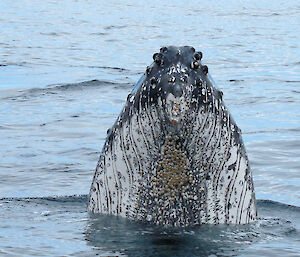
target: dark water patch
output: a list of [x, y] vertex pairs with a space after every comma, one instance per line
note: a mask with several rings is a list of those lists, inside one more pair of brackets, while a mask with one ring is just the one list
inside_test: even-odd
[[122, 72], [130, 72], [128, 69], [117, 67], [99, 66], [93, 65], [95, 66], [86, 66], [89, 68], [96, 68], [106, 70], [116, 70]]
[[93, 154], [95, 149], [86, 147], [79, 147], [81, 148], [77, 148], [73, 149], [75, 148], [70, 149], [66, 150], [68, 149], [64, 149], [64, 150], [57, 153], [60, 155], [62, 155], [72, 153], [77, 153], [75, 152], [81, 153], [79, 154], [86, 153], [88, 155], [90, 155], [92, 152]]
[[[236, 12], [228, 13], [222, 12], [217, 14], [217, 16], [230, 17], [235, 17], [233, 16], [241, 17], [245, 16], [246, 17], [263, 18], [271, 17], [282, 16], [286, 15], [286, 13], [268, 12], [262, 12], [261, 10], [257, 9], [252, 10], [248, 9], [246, 10], [248, 11]], [[257, 12], [254, 12], [255, 11]]]
[[[48, 203], [60, 203], [68, 205], [69, 204], [71, 205], [76, 204], [85, 206], [87, 203], [88, 199], [88, 195], [73, 195], [69, 196], [52, 196], [37, 198], [39, 197], [25, 198], [22, 200], [28, 201], [32, 201], [43, 204]], [[18, 199], [21, 200], [21, 199], [22, 198]]]
[[299, 83], [300, 85], [300, 80], [286, 80], [283, 82], [290, 83]]
[[50, 90], [46, 92], [50, 92], [62, 91], [71, 90], [83, 90], [88, 88], [99, 87], [108, 87], [117, 88], [119, 87], [130, 86], [126, 83], [125, 85], [121, 85], [121, 84], [109, 81], [91, 80], [90, 81], [86, 81], [77, 83], [63, 84], [50, 85], [43, 89], [31, 89], [34, 90]]
[[90, 35], [95, 36], [104, 36], [109, 35], [109, 33], [101, 32], [93, 32], [95, 33], [90, 33]]
[[[285, 205], [272, 202], [275, 206], [270, 205], [270, 201], [258, 201], [259, 210], [262, 209], [260, 220], [255, 223], [248, 225], [237, 226], [219, 225], [204, 225], [196, 227], [180, 229], [181, 228], [165, 228], [154, 226], [147, 224], [142, 224], [126, 220], [125, 219], [107, 215], [91, 215], [88, 223], [88, 227], [86, 233], [87, 238], [91, 245], [100, 247], [105, 245], [109, 249], [118, 250], [130, 256], [208, 256], [212, 255], [223, 256], [238, 256], [239, 251], [245, 249], [249, 246], [264, 241], [270, 241], [279, 240], [282, 235], [295, 237], [295, 229], [291, 222], [281, 218], [274, 217], [274, 211], [272, 217], [266, 218], [263, 217], [265, 210], [272, 212], [275, 208], [279, 215]], [[120, 231], [126, 231], [125, 235], [120, 235]], [[289, 206], [294, 209], [298, 207]]]
[[86, 208], [88, 199], [88, 195], [73, 195], [69, 196], [59, 196], [37, 197], [15, 198], [0, 198], [0, 203], [3, 204], [8, 204], [12, 207], [16, 206], [23, 207], [30, 205], [41, 206], [49, 206], [54, 208], [52, 209], [58, 211], [65, 210], [71, 213], [74, 208], [78, 209], [83, 212], [86, 212]]
[[121, 29], [127, 28], [129, 26], [123, 25], [112, 25], [104, 27], [105, 30], [108, 30]]
[[214, 226], [206, 225], [195, 228], [177, 229], [167, 229], [146, 224], [141, 224], [116, 217], [108, 216], [90, 216], [85, 234], [89, 245], [107, 250], [119, 251], [129, 256], [208, 256], [214, 254], [227, 254], [236, 252], [241, 247], [245, 247], [249, 242], [249, 237], [242, 234], [249, 232], [249, 227], [242, 228], [223, 226]]
[[30, 63], [28, 62], [23, 61], [25, 62], [6, 62], [0, 63], [0, 67], [14, 66], [25, 67], [29, 67], [30, 65]]
[[72, 163], [68, 164], [61, 165], [54, 167], [50, 167], [48, 168], [48, 172], [55, 173], [74, 173], [79, 174], [83, 171], [77, 167], [81, 165], [80, 164]]
[[[279, 16], [282, 14], [276, 13], [262, 13], [260, 14], [251, 14], [248, 16], [257, 17], [270, 17], [275, 16]], [[246, 13], [245, 15], [247, 15]]]
[[242, 82], [245, 80], [239, 79], [230, 79], [226, 81], [233, 82]]
[[37, 154], [31, 153], [27, 153], [23, 154], [18, 155], [22, 158], [32, 158], [37, 156]]
[[[115, 71], [124, 72], [128, 72], [128, 73], [132, 71], [129, 70], [124, 68], [118, 67], [103, 66], [95, 65], [86, 65], [84, 66], [85, 68], [98, 69]], [[70, 67], [79, 67], [79, 68], [83, 66], [81, 65], [74, 65], [71, 64], [67, 66]]]
[[8, 125], [0, 125], [0, 130], [12, 130], [13, 128]]
[[67, 32], [63, 31], [65, 32], [60, 31], [62, 32], [52, 31], [54, 32], [40, 32], [40, 35], [47, 36], [56, 37], [63, 36], [67, 36], [71, 34], [72, 33]]
[[[16, 249], [9, 248], [12, 240], [17, 244], [22, 242], [24, 254], [36, 253], [42, 250], [45, 255], [100, 256], [238, 256], [254, 249], [260, 249], [262, 244], [273, 244], [280, 241], [283, 237], [291, 243], [297, 242], [299, 232], [294, 223], [300, 220], [300, 212], [298, 207], [265, 200], [257, 200], [260, 219], [256, 222], [248, 225], [206, 225], [184, 228], [167, 228], [131, 221], [117, 216], [88, 214], [86, 208], [88, 199], [88, 195], [72, 195], [70, 196], [59, 196], [20, 198], [0, 198], [0, 204], [2, 211], [0, 215], [0, 237], [5, 239], [0, 241], [0, 249], [8, 253], [16, 253]], [[268, 250], [266, 256], [273, 256], [274, 247]], [[39, 238], [44, 234], [48, 236], [46, 241]], [[18, 231], [18, 236], [16, 237], [12, 231]], [[30, 241], [28, 237], [28, 231], [30, 231]], [[282, 251], [288, 254], [288, 249]]]

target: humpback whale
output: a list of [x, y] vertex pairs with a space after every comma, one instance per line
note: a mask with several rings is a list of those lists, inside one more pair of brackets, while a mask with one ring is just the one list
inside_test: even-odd
[[256, 203], [252, 175], [240, 130], [223, 102], [223, 94], [215, 85], [208, 71], [208, 67], [201, 63], [202, 53], [189, 46], [178, 47], [170, 46], [161, 48], [159, 52], [153, 55], [154, 62], [148, 67], [127, 98], [126, 104], [114, 124], [107, 132], [107, 137], [97, 165], [90, 190], [88, 208], [90, 212], [96, 213], [117, 215], [138, 221], [149, 222], [159, 225], [180, 227], [203, 224], [246, 224], [257, 219]]

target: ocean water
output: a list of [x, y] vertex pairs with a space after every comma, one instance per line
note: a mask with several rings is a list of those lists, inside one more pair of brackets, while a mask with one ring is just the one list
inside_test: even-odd
[[[300, 22], [300, 2], [295, 0], [279, 1], [256, 0], [252, 1], [108, 1], [46, 0], [42, 2], [33, 0], [14, 1], [2, 0], [0, 4], [0, 204], [0, 256], [300, 256]], [[87, 196], [96, 164], [108, 129], [117, 117], [132, 87], [152, 61], [152, 55], [165, 45], [191, 45], [203, 52], [203, 63], [208, 65], [210, 74], [224, 93], [223, 99], [242, 131], [252, 170], [258, 204], [259, 220], [253, 224], [241, 226], [205, 226], [180, 229], [168, 229], [109, 216], [89, 215], [86, 210]]]

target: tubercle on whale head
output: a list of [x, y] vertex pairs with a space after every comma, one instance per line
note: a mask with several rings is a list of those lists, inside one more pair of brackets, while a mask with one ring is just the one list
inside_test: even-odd
[[208, 70], [207, 66], [201, 64], [202, 52], [198, 52], [192, 47], [187, 46], [179, 47], [170, 46], [168, 47], [162, 47], [159, 53], [153, 54], [154, 63], [146, 68], [144, 84], [149, 90], [148, 96], [150, 104], [154, 103], [162, 107], [163, 110], [167, 119], [172, 125], [176, 126], [185, 121], [185, 116], [186, 116], [194, 103], [200, 101], [202, 82], [205, 81]]

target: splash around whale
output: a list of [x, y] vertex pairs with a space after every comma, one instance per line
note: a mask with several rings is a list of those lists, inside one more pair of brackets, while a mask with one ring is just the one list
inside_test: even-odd
[[127, 101], [117, 120], [108, 133], [95, 173], [90, 190], [88, 208], [91, 212], [117, 215], [135, 220], [168, 226], [188, 226], [202, 224], [245, 224], [256, 220], [257, 214], [252, 174], [240, 131], [222, 100], [223, 93], [217, 89], [209, 75], [207, 66], [201, 63], [202, 53], [189, 46], [179, 47], [170, 46], [161, 48], [159, 53], [153, 55], [154, 62], [147, 69], [128, 96]]

